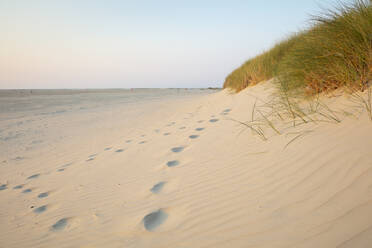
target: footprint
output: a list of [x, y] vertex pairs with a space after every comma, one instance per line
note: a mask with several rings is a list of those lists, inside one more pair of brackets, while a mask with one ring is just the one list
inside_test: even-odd
[[30, 176], [26, 179], [34, 179], [39, 177], [41, 175], [39, 174], [35, 174]]
[[30, 189], [26, 189], [21, 192], [26, 194], [32, 192], [32, 189], [28, 188]]
[[173, 167], [178, 165], [181, 163], [177, 160], [171, 160], [173, 161], [168, 161], [167, 164], [168, 167]]
[[160, 183], [155, 184], [150, 190], [152, 193], [157, 194], [161, 191], [166, 182], [158, 182]]
[[24, 187], [24, 184], [20, 184], [22, 185], [18, 185], [14, 187], [12, 188], [14, 189], [20, 189]]
[[232, 109], [226, 109], [219, 114], [223, 115], [228, 115], [231, 110]]
[[172, 126], [177, 123], [175, 122], [172, 122], [166, 126]]
[[119, 149], [114, 152], [120, 153], [124, 151], [124, 149]]
[[61, 172], [65, 170], [65, 168], [61, 168], [56, 171]]
[[3, 184], [1, 185], [0, 186], [0, 191], [7, 189], [7, 184]]
[[44, 206], [41, 206], [33, 210], [35, 211], [32, 211], [38, 214], [45, 212], [47, 209], [47, 205], [42, 205]]
[[178, 129], [182, 129], [180, 130], [187, 128], [184, 126], [183, 126]]
[[195, 139], [199, 137], [199, 135], [190, 135], [189, 138], [191, 139]]
[[90, 158], [85, 161], [87, 162], [92, 161], [96, 158]]
[[112, 147], [108, 147], [104, 149], [104, 151], [108, 151], [112, 149]]
[[219, 119], [210, 119], [209, 122], [213, 123], [219, 121]]
[[171, 148], [172, 153], [173, 152], [176, 153], [182, 152], [184, 149], [184, 147], [180, 146], [181, 147], [177, 147]]
[[147, 231], [153, 231], [157, 228], [163, 223], [165, 222], [168, 217], [168, 214], [161, 209], [158, 210], [147, 215], [143, 218], [143, 222], [144, 226]]
[[51, 230], [54, 231], [60, 231], [64, 229], [67, 225], [69, 221], [69, 218], [63, 218], [59, 220], [55, 223], [55, 224], [51, 226]]
[[206, 128], [196, 128], [195, 131], [201, 131], [205, 129]]
[[18, 156], [12, 159], [10, 160], [20, 161], [25, 159], [25, 157]]
[[45, 198], [49, 196], [49, 192], [43, 192], [45, 193], [40, 193], [38, 196], [38, 198]]
[[133, 141], [131, 140], [126, 140], [126, 143], [131, 143]]
[[89, 158], [93, 158], [97, 156], [99, 154], [96, 153], [94, 154], [92, 154], [87, 157]]
[[147, 142], [148, 141], [142, 141], [137, 144], [143, 144]]
[[171, 134], [172, 133], [167, 132], [169, 133], [165, 133], [162, 135], [167, 136]]
[[65, 164], [61, 167], [67, 167], [73, 164], [73, 162], [71, 162], [69, 163]]
[[204, 120], [199, 120], [198, 123], [200, 123], [204, 122]]

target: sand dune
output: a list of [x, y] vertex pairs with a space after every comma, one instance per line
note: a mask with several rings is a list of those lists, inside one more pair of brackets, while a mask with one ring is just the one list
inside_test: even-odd
[[[13, 154], [2, 153], [6, 162], [0, 165], [0, 247], [229, 247], [368, 247], [372, 242], [372, 123], [365, 112], [357, 117], [344, 115], [340, 124], [322, 122], [296, 127], [295, 131], [310, 131], [288, 145], [291, 129], [280, 135], [268, 131], [268, 140], [264, 141], [248, 129], [234, 120], [249, 121], [254, 103], [259, 99], [264, 100], [270, 97], [272, 87], [269, 82], [242, 91], [238, 94], [230, 94], [226, 90], [210, 95], [200, 95], [182, 99], [171, 99], [142, 105], [128, 111], [128, 115], [120, 114], [120, 108], [99, 112], [105, 121], [87, 128], [55, 123], [64, 128], [76, 129], [73, 133], [82, 135], [63, 139], [47, 146], [24, 151], [20, 160], [12, 160]], [[324, 99], [333, 107], [350, 105], [346, 96]], [[90, 123], [94, 113], [73, 117]]]

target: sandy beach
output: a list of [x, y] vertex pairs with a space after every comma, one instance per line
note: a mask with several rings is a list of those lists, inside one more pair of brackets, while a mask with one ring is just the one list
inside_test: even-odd
[[372, 248], [372, 0], [343, 0], [271, 1], [145, 1], [2, 1], [0, 10], [2, 38], [0, 56], [0, 248]]
[[[237, 94], [232, 94], [227, 90], [219, 91], [172, 92], [158, 97], [148, 96], [139, 101], [126, 101], [125, 93], [106, 93], [87, 96], [83, 94], [53, 97], [54, 101], [48, 102], [40, 95], [22, 107], [13, 106], [11, 115], [2, 108], [0, 140], [0, 247], [222, 247], [368, 247], [372, 242], [372, 159], [372, 124], [365, 112], [357, 111], [351, 116], [343, 116], [340, 123], [321, 122], [297, 127], [295, 131], [304, 131], [308, 133], [293, 141], [285, 127], [280, 127], [282, 136], [269, 131], [265, 142], [238, 121], [249, 121], [254, 103], [269, 97], [273, 87], [267, 82], [244, 90]], [[324, 99], [331, 106], [351, 105], [345, 96]]]

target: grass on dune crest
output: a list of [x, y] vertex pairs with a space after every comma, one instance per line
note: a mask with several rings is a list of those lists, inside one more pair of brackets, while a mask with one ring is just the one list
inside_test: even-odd
[[353, 91], [366, 89], [372, 78], [372, 0], [356, 0], [352, 5], [341, 4], [334, 10], [328, 10], [322, 15], [314, 16], [312, 27], [278, 44], [270, 50], [248, 61], [229, 75], [224, 84], [224, 88], [231, 88], [237, 91], [271, 78], [276, 77], [281, 92], [287, 97], [291, 95], [315, 94], [345, 86]]
[[237, 92], [251, 85], [254, 85], [262, 81], [268, 80], [275, 76], [277, 73], [279, 63], [292, 47], [302, 34], [297, 34], [277, 44], [272, 48], [268, 51], [261, 54], [247, 61], [240, 67], [227, 76], [223, 86], [225, 88], [231, 88], [237, 91]]
[[[284, 149], [313, 132], [318, 123], [340, 123], [345, 117], [353, 117], [358, 119], [365, 110], [372, 122], [372, 1], [356, 0], [352, 5], [341, 4], [334, 10], [328, 10], [322, 15], [314, 16], [312, 25], [309, 29], [297, 34], [278, 44], [266, 52], [248, 61], [229, 75], [224, 84], [224, 88], [230, 88], [239, 91], [251, 85], [274, 78], [271, 82], [278, 89], [270, 98], [264, 101], [258, 98], [252, 109], [251, 119], [245, 122], [234, 120], [265, 141], [274, 135], [284, 135], [287, 140]], [[347, 106], [332, 104], [332, 99], [320, 97], [322, 92], [338, 95], [346, 93]], [[303, 130], [302, 125], [309, 125]], [[368, 91], [363, 93], [359, 91]]]
[[358, 1], [351, 5], [342, 5], [334, 11], [330, 10], [323, 15], [314, 17], [314, 26], [304, 34], [289, 53], [284, 57], [279, 66], [279, 77], [282, 89], [289, 91], [299, 89], [310, 94], [333, 90], [340, 87], [345, 86], [352, 89], [365, 89], [368, 81], [372, 79], [372, 4], [365, 1]]

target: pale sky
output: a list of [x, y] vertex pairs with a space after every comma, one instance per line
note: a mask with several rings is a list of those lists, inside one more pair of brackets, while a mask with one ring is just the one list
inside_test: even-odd
[[55, 0], [0, 0], [0, 28], [2, 32], [0, 46], [0, 88], [79, 88], [198, 87], [221, 86], [227, 75], [249, 58], [269, 48], [276, 42], [308, 25], [309, 15], [319, 12], [321, 6], [326, 7], [335, 1], [327, 0], [187, 0], [182, 1], [172, 0]]

